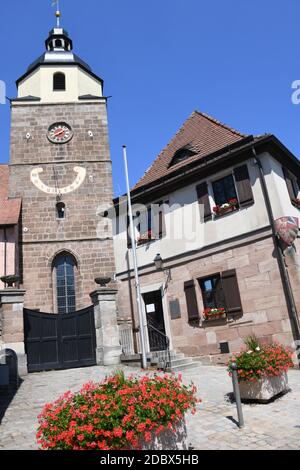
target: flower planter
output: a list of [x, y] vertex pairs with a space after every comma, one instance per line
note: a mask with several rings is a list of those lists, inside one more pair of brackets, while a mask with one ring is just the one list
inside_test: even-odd
[[216, 213], [217, 216], [220, 216], [230, 212], [232, 212], [237, 208], [233, 207], [228, 207], [230, 208], [223, 209]]
[[222, 205], [218, 205], [213, 208], [216, 218], [217, 217], [221, 216], [234, 211], [238, 208], [238, 201], [235, 199], [231, 199], [226, 203]]
[[186, 428], [186, 424], [184, 418], [173, 425], [175, 430], [167, 429], [163, 430], [158, 436], [152, 431], [152, 437], [151, 441], [141, 440], [139, 449], [144, 450], [188, 450], [187, 433]]
[[205, 308], [203, 314], [204, 321], [209, 321], [226, 318], [226, 312], [224, 308]]
[[151, 374], [141, 377], [133, 375], [127, 378], [121, 370], [99, 383], [88, 382], [78, 393], [68, 392], [54, 402], [46, 404], [42, 412], [38, 417], [39, 421], [39, 428], [37, 434], [37, 440], [41, 449], [48, 450], [119, 450], [123, 449], [134, 450], [188, 450], [187, 435], [184, 416], [190, 410], [193, 415], [196, 411], [195, 405], [200, 401], [196, 396], [196, 387], [192, 384], [188, 386], [182, 384], [180, 376]]
[[288, 379], [287, 374], [285, 371], [282, 375], [278, 376], [264, 377], [254, 382], [246, 381], [240, 381], [239, 384], [240, 389], [241, 399], [246, 401], [247, 400], [255, 401], [263, 403], [269, 402], [273, 398], [283, 393], [288, 391]]
[[220, 319], [225, 319], [226, 317], [226, 316], [224, 313], [222, 314], [211, 315], [204, 317], [205, 322], [206, 321], [210, 321]]

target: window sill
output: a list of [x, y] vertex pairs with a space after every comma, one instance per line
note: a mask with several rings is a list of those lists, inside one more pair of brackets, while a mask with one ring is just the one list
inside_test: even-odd
[[150, 238], [152, 239], [147, 239], [139, 240], [137, 243], [137, 247], [139, 247], [147, 245], [151, 243], [157, 242], [158, 241], [163, 239], [161, 238]]
[[154, 239], [142, 239], [138, 241], [137, 242], [137, 247], [146, 245], [154, 241], [157, 241]]
[[214, 215], [213, 219], [216, 220], [223, 217], [239, 211], [240, 209], [239, 205], [234, 207], [231, 207], [230, 209], [222, 211], [223, 212], [218, 213], [214, 213]]
[[[164, 237], [160, 238], [154, 239], [149, 239], [141, 240], [137, 242], [136, 247], [138, 248], [149, 245], [149, 244], [162, 240]], [[127, 246], [127, 247], [129, 250], [132, 249], [132, 244], [128, 245]]]

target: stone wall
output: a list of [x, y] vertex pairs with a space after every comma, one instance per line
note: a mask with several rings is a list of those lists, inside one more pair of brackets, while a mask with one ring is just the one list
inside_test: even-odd
[[[55, 291], [53, 283], [52, 262], [56, 254], [65, 250], [70, 251], [76, 259], [78, 266], [76, 277], [76, 308], [83, 308], [91, 304], [89, 294], [95, 287], [94, 281], [95, 277], [111, 275], [115, 272], [111, 227], [103, 222], [103, 218], [99, 215], [99, 206], [111, 204], [113, 194], [111, 165], [109, 149], [106, 106], [105, 102], [96, 103], [12, 106], [10, 177], [10, 197], [22, 197], [22, 231], [20, 255], [22, 263], [21, 269], [22, 285], [26, 290], [25, 307], [49, 312], [56, 311]], [[48, 194], [38, 189], [31, 181], [31, 171], [39, 167], [44, 170], [38, 175], [43, 183], [52, 188], [69, 186], [73, 183], [77, 175], [73, 169], [78, 166], [86, 169], [86, 177], [82, 185], [74, 191], [62, 196], [62, 201], [66, 206], [66, 219], [58, 219], [56, 211], [57, 198], [55, 194]], [[72, 128], [75, 134], [71, 141], [63, 145], [51, 144], [46, 137], [49, 126], [56, 122], [67, 122]], [[27, 131], [32, 135], [29, 141], [25, 138]], [[93, 133], [93, 139], [87, 134], [90, 129]]]
[[11, 351], [16, 358], [18, 366], [18, 372], [20, 376], [27, 374], [27, 358], [25, 353], [24, 334], [23, 305], [25, 291], [23, 290], [13, 288], [9, 288], [4, 290], [0, 290], [0, 313], [2, 329], [0, 335], [1, 356], [3, 360], [6, 354], [10, 355]]
[[295, 242], [294, 246], [287, 248], [284, 252], [285, 257], [285, 261], [288, 271], [291, 286], [293, 290], [294, 298], [300, 322], [300, 241], [298, 238]]
[[[173, 265], [167, 264], [171, 269], [171, 279], [165, 291], [168, 306], [170, 300], [178, 299], [180, 303], [181, 317], [175, 320], [171, 320], [169, 312], [165, 312], [171, 331], [173, 349], [179, 350], [188, 355], [209, 357], [213, 362], [223, 362], [227, 361], [227, 355], [220, 354], [220, 342], [229, 342], [230, 353], [239, 351], [243, 344], [243, 339], [250, 335], [255, 335], [265, 341], [277, 340], [290, 347], [293, 341], [288, 313], [277, 261], [274, 257], [274, 248], [272, 238], [268, 238], [241, 245], [234, 248], [220, 250], [209, 256], [199, 257], [187, 262], [181, 259], [179, 264], [174, 261]], [[189, 280], [212, 275], [230, 269], [236, 269], [243, 310], [243, 316], [239, 319], [224, 323], [215, 321], [202, 323], [198, 326], [193, 326], [188, 323], [187, 310], [184, 289], [184, 282]], [[135, 318], [137, 318], [135, 301], [130, 300], [128, 279], [120, 280], [119, 297], [119, 323], [126, 320], [133, 308]], [[146, 286], [162, 284], [166, 281], [165, 273], [153, 272], [140, 276], [142, 291]], [[203, 308], [202, 293], [198, 282], [195, 281], [199, 312], [202, 314]], [[131, 288], [132, 299], [134, 299], [134, 285], [132, 281]]]

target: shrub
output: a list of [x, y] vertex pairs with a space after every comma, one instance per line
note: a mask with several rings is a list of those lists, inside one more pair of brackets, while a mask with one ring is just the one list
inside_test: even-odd
[[196, 389], [193, 384], [186, 386], [182, 384], [180, 377], [166, 375], [162, 376], [157, 375], [140, 377], [132, 376], [126, 379], [123, 373], [119, 372], [99, 383], [88, 383], [77, 393], [68, 392], [53, 403], [47, 404], [39, 416], [39, 428], [37, 434], [38, 443], [42, 449], [53, 450], [91, 450], [138, 449], [140, 440], [150, 441], [153, 433], [158, 434], [166, 428], [173, 429], [174, 424], [183, 418], [185, 412], [190, 409], [194, 414], [196, 405], [199, 401], [196, 397]]
[[256, 381], [264, 377], [270, 377], [279, 376], [293, 366], [292, 357], [292, 352], [282, 345], [275, 343], [268, 345], [261, 345], [255, 337], [250, 337], [245, 340], [246, 348], [238, 354], [231, 358], [228, 365], [228, 369], [231, 376], [232, 370], [231, 366], [234, 361], [237, 365], [238, 376], [240, 381]]

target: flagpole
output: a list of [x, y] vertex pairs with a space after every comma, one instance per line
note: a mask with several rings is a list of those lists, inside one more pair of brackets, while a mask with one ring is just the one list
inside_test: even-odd
[[147, 370], [147, 357], [145, 341], [145, 332], [144, 317], [142, 307], [141, 292], [139, 280], [138, 268], [136, 246], [136, 240], [133, 219], [131, 199], [130, 189], [128, 168], [127, 155], [127, 150], [126, 146], [123, 146], [123, 153], [125, 172], [127, 190], [128, 206], [128, 211], [130, 226], [130, 231], [132, 248], [132, 252], [134, 268], [135, 277], [136, 297], [138, 312], [140, 329], [140, 339], [142, 355], [142, 368]]

